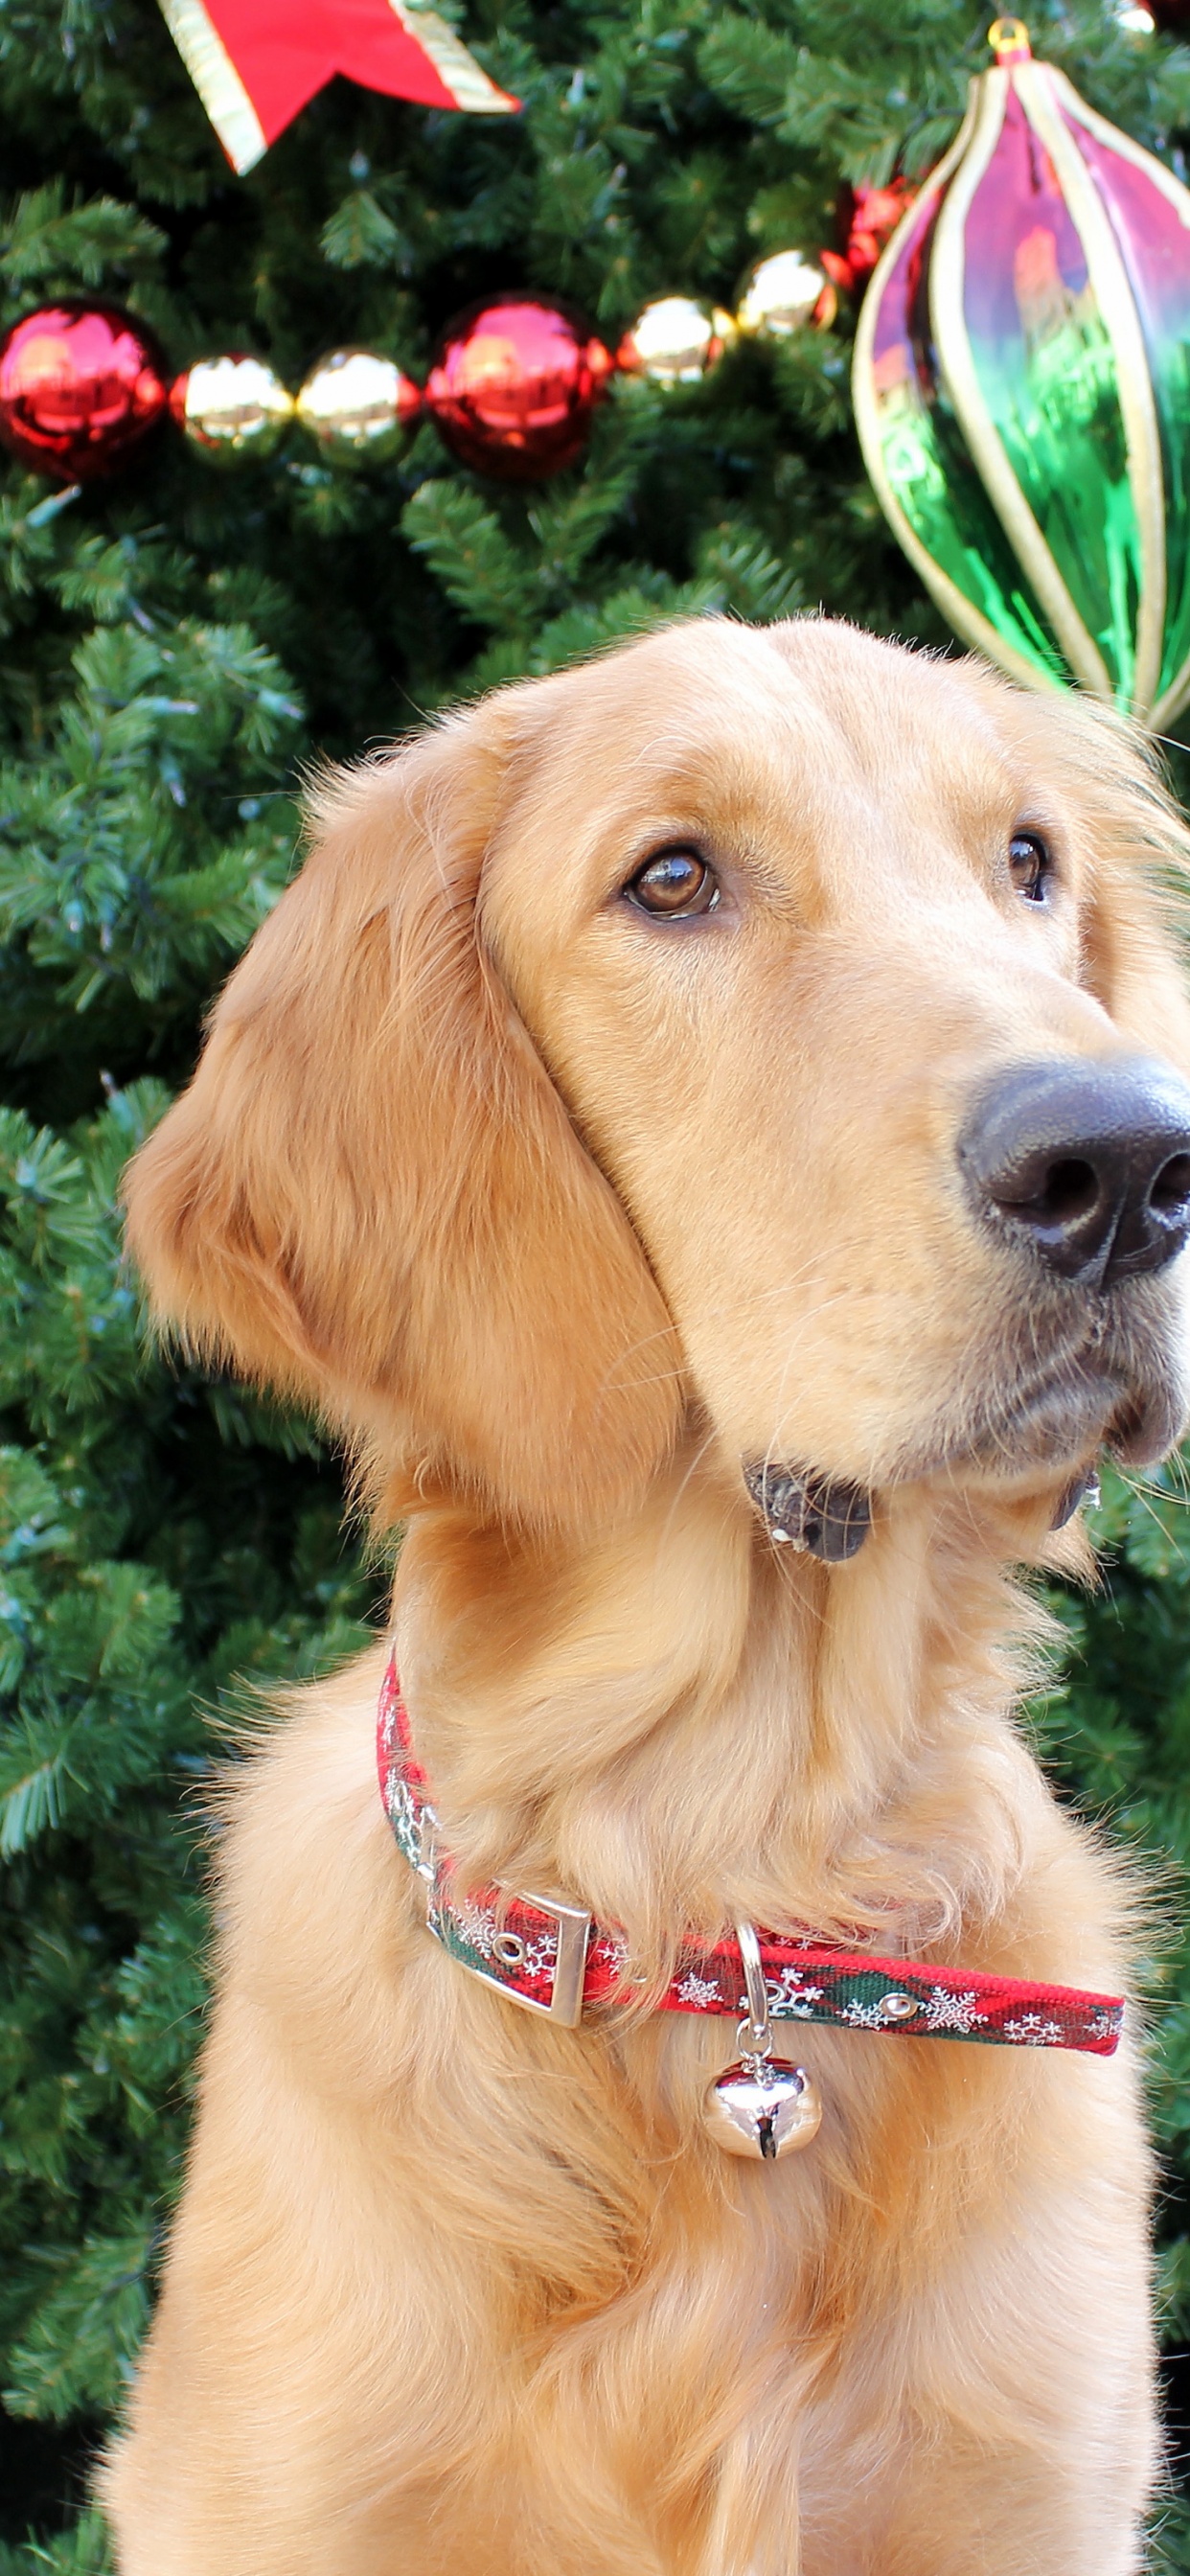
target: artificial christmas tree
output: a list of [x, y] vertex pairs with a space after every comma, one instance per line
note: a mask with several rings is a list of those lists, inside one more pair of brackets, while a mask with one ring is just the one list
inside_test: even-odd
[[[856, 295], [843, 284], [833, 327], [735, 340], [706, 372], [615, 380], [595, 413], [587, 455], [543, 487], [502, 486], [451, 462], [428, 423], [367, 471], [296, 432], [269, 459], [218, 472], [174, 433], [71, 502], [13, 463], [0, 489], [0, 1302], [0, 1902], [0, 2576], [105, 2568], [105, 2538], [85, 2503], [85, 2460], [118, 2398], [150, 2299], [160, 2220], [175, 2187], [203, 1992], [202, 1786], [260, 1683], [336, 1659], [384, 1591], [341, 1525], [340, 1481], [314, 1430], [146, 1350], [119, 1253], [114, 1198], [123, 1160], [193, 1059], [204, 1005], [293, 867], [300, 766], [391, 736], [455, 694], [560, 663], [666, 616], [702, 609], [765, 619], [813, 606], [941, 647], [950, 639], [884, 526], [852, 433], [848, 377]], [[246, 179], [232, 177], [152, 0], [13, 0], [0, 21], [5, 204], [0, 328], [67, 296], [130, 307], [179, 367], [249, 350], [296, 389], [323, 351], [363, 347], [423, 383], [436, 338], [461, 309], [509, 292], [578, 304], [613, 351], [647, 304], [674, 295], [733, 312], [742, 276], [762, 255], [831, 242], [844, 189], [920, 179], [953, 137], [988, 19], [959, 0], [767, 0], [746, 14], [702, 0], [607, 0], [602, 9], [471, 0], [457, 31], [521, 114], [471, 120], [335, 84], [311, 101]], [[1113, 1570], [1099, 1597], [1059, 1603], [1074, 1665], [1037, 1717], [1057, 1777], [1165, 1867], [1171, 1919], [1183, 1912], [1190, 1820], [1182, 1781], [1190, 1721], [1190, 1517], [1172, 1477], [1135, 1492], [1109, 1479], [1099, 1521]], [[1190, 54], [1094, 6], [1038, 17], [1032, 37], [1100, 111], [1176, 167], [1190, 115]], [[1190, 1962], [1171, 1935], [1154, 1944], [1167, 2326], [1175, 2355], [1190, 2321]], [[1190, 2524], [1171, 2500], [1155, 2542], [1156, 2565], [1190, 2570]]]

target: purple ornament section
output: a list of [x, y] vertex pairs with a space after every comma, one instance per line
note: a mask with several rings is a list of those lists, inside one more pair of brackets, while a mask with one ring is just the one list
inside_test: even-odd
[[1054, 678], [1064, 671], [1060, 650], [979, 478], [942, 382], [929, 322], [930, 259], [942, 198], [928, 183], [904, 225], [883, 280], [878, 283], [872, 355], [872, 381], [885, 477], [916, 538], [946, 578], [1041, 677]]
[[1169, 687], [1190, 651], [1190, 232], [1177, 204], [1129, 157], [1108, 147], [1095, 132], [1063, 111], [1064, 121], [1098, 188], [1126, 269], [1141, 324], [1160, 426], [1166, 511], [1166, 617], [1160, 689]]
[[1119, 399], [1113, 346], [1088, 270], [1087, 254], [1048, 152], [1027, 118], [1022, 101], [1011, 87], [996, 148], [974, 192], [965, 225], [964, 316], [978, 385], [1022, 491], [1081, 621], [1099, 649], [1114, 687], [1126, 698], [1133, 691], [1134, 641], [1141, 580], [1140, 538], [1129, 480], [1127, 439]]

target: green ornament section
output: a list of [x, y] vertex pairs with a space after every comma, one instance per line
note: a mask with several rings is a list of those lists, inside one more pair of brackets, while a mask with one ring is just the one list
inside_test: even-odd
[[1170, 689], [1190, 654], [1190, 253], [1184, 207], [1155, 191], [1150, 179], [1099, 133], [1068, 116], [1067, 121], [1103, 199], [1136, 303], [1159, 422], [1166, 503], [1166, 618], [1160, 689]]
[[1127, 706], [1134, 690], [1136, 621], [1141, 579], [1140, 537], [1128, 471], [1128, 447], [1118, 388], [1115, 351], [1090, 277], [1086, 252], [1053, 168], [1011, 89], [997, 146], [971, 200], [965, 224], [963, 315], [980, 390], [1019, 486], [1079, 617], [1103, 657], [1116, 700]]
[[884, 473], [911, 531], [943, 575], [1040, 678], [1060, 680], [1068, 675], [1062, 651], [1015, 557], [1002, 524], [983, 486], [938, 369], [928, 309], [929, 260], [938, 218], [938, 198], [931, 194], [905, 225], [880, 301], [872, 358], [872, 377]]
[[[618, 384], [598, 415], [586, 463], [534, 491], [497, 490], [455, 466], [426, 426], [394, 467], [339, 472], [296, 438], [269, 464], [216, 475], [170, 434], [127, 475], [47, 514], [47, 487], [5, 464], [0, 495], [0, 2576], [107, 2576], [107, 2540], [87, 2501], [87, 2463], [121, 2401], [152, 2295], [163, 2226], [178, 2186], [204, 1998], [203, 1800], [268, 1684], [333, 1665], [362, 1636], [385, 1586], [344, 1521], [341, 1475], [311, 1426], [151, 1351], [120, 1259], [115, 1201], [121, 1164], [192, 1065], [204, 1009], [294, 866], [303, 767], [391, 737], [465, 692], [564, 663], [667, 617], [701, 611], [765, 620], [816, 607], [939, 649], [951, 638], [887, 529], [858, 455], [848, 390], [852, 312], [828, 332], [734, 349], [703, 385]], [[650, 298], [687, 292], [732, 306], [742, 271], [764, 252], [830, 243], [840, 182], [923, 175], [952, 141], [987, 18], [958, 0], [761, 0], [747, 10], [713, 0], [467, 0], [458, 28], [494, 79], [526, 101], [519, 119], [451, 119], [334, 83], [243, 183], [231, 177], [155, 5], [136, 0], [12, 0], [0, 14], [0, 323], [65, 293], [129, 302], [182, 366], [218, 350], [255, 349], [295, 388], [324, 351], [357, 342], [422, 375], [438, 329], [467, 302], [510, 286], [575, 299], [612, 346]], [[1175, 1925], [1189, 1861], [1190, 1519], [1174, 1477], [1152, 1490], [1107, 1489], [1105, 1595], [1060, 1605], [1073, 1661], [1038, 1718], [1057, 1778], [1166, 1870]], [[1160, 2045], [1154, 2086], [1166, 2173], [1160, 2250], [1171, 2353], [1190, 2344], [1190, 1959], [1174, 1933], [1151, 1948]], [[1171, 153], [1190, 132], [1190, 54], [1160, 38], [1141, 49], [1099, 6], [1063, 16], [1061, 60], [1085, 98], [1149, 147]], [[996, 592], [1039, 670], [1060, 657], [991, 520], [945, 541]], [[943, 528], [960, 469], [940, 411], [915, 451], [908, 407], [903, 450]], [[1160, 2510], [1153, 2566], [1190, 2576], [1190, 2517], [1175, 2495]], [[1172, 459], [1186, 395], [1171, 355], [1166, 435]], [[1170, 560], [1183, 638], [1190, 627], [1190, 575]], [[1177, 332], [1154, 284], [1153, 332]]]

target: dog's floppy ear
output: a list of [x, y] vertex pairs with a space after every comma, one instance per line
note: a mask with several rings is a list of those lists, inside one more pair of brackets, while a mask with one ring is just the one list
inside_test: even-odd
[[129, 1246], [162, 1319], [194, 1350], [307, 1399], [352, 1436], [375, 1470], [396, 1469], [528, 1528], [588, 1522], [629, 1507], [673, 1441], [682, 1403], [671, 1324], [618, 1199], [584, 1150], [476, 932], [476, 887], [507, 772], [499, 699], [378, 763], [338, 776], [314, 797], [314, 851], [239, 965], [217, 1006], [196, 1077], [135, 1159], [126, 1177]]

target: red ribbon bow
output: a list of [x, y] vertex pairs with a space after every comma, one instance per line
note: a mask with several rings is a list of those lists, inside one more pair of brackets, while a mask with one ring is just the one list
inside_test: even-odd
[[444, 20], [428, 8], [406, 4], [406, 0], [160, 0], [164, 16], [231, 164], [240, 174], [250, 168], [310, 98], [338, 72], [377, 90], [429, 106], [485, 114], [514, 112], [521, 103], [495, 86]]

